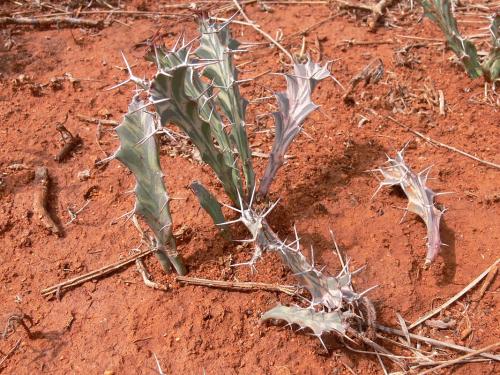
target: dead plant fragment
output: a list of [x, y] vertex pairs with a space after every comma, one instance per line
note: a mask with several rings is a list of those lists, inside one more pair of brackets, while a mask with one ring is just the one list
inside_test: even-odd
[[368, 23], [369, 28], [372, 32], [376, 30], [381, 20], [385, 13], [387, 8], [398, 2], [398, 0], [380, 0], [374, 4], [370, 4], [365, 2], [361, 3], [355, 3], [350, 1], [340, 0], [336, 0], [337, 3], [339, 3], [341, 8], [348, 9], [352, 9], [370, 12], [371, 14]]
[[62, 234], [61, 230], [56, 222], [52, 218], [48, 210], [48, 201], [50, 184], [50, 180], [48, 170], [45, 166], [36, 168], [35, 173], [35, 189], [33, 201], [33, 208], [35, 217], [49, 230], [60, 237]]
[[[63, 162], [71, 153], [76, 148], [81, 145], [83, 141], [78, 134], [74, 135], [62, 124], [57, 124], [56, 129], [61, 135], [64, 145], [58, 153], [53, 159], [60, 163]], [[67, 115], [66, 118], [67, 120]]]
[[343, 96], [343, 100], [345, 104], [351, 106], [355, 104], [355, 100], [353, 94], [355, 89], [359, 83], [364, 82], [364, 86], [367, 86], [369, 84], [375, 84], [380, 81], [384, 74], [384, 65], [381, 59], [378, 58], [373, 60], [367, 65], [357, 74], [352, 78], [346, 91]]
[[404, 161], [404, 152], [407, 146], [407, 144], [402, 150], [398, 151], [395, 158], [388, 157], [387, 167], [382, 167], [376, 170], [382, 174], [384, 178], [380, 183], [379, 187], [374, 195], [384, 186], [400, 186], [407, 197], [409, 202], [405, 212], [410, 211], [420, 216], [426, 225], [427, 229], [427, 252], [425, 262], [426, 266], [433, 262], [437, 255], [439, 254], [442, 243], [440, 237], [440, 227], [441, 217], [444, 212], [436, 207], [433, 199], [438, 195], [447, 193], [435, 193], [426, 186], [427, 181], [431, 167], [429, 167], [417, 174], [412, 171]]

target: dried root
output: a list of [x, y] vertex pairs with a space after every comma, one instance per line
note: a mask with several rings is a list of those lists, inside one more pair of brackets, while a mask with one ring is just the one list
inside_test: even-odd
[[64, 142], [64, 145], [57, 155], [53, 159], [60, 163], [63, 161], [69, 156], [72, 151], [82, 143], [82, 139], [78, 134], [74, 135], [68, 130], [66, 128], [63, 124], [58, 124], [56, 128], [60, 133]]
[[373, 5], [369, 4], [356, 4], [342, 0], [340, 0], [341, 8], [349, 8], [361, 10], [371, 12], [372, 14], [368, 24], [371, 31], [375, 31], [387, 8], [397, 1], [395, 0], [381, 0], [377, 2], [377, 3]]
[[11, 24], [18, 25], [29, 25], [37, 27], [55, 26], [60, 27], [60, 26], [79, 27], [90, 27], [103, 28], [104, 24], [103, 21], [70, 17], [35, 18], [21, 17], [0, 17], [0, 25], [7, 25]]
[[47, 209], [50, 181], [48, 173], [48, 169], [45, 167], [38, 167], [35, 171], [35, 182], [37, 185], [34, 195], [33, 207], [35, 216], [43, 225], [53, 233], [61, 237], [62, 233], [59, 227], [52, 218], [50, 214]]

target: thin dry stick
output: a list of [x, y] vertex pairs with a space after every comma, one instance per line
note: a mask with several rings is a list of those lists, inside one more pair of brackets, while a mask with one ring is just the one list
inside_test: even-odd
[[336, 48], [337, 47], [344, 45], [350, 46], [365, 45], [376, 45], [389, 44], [393, 44], [395, 40], [390, 39], [386, 40], [368, 41], [358, 41], [354, 39], [348, 39], [336, 44]]
[[404, 370], [408, 369], [403, 358], [399, 356], [393, 354], [383, 347], [364, 335], [358, 332], [352, 328], [348, 328], [347, 333], [360, 340], [364, 343], [372, 348], [376, 352], [369, 352], [361, 350], [358, 350], [351, 348], [345, 343], [346, 347], [355, 352], [364, 353], [369, 354], [382, 355], [391, 360], [400, 366]]
[[[470, 348], [446, 342], [415, 334], [410, 333], [408, 334], [411, 339], [427, 343], [427, 344], [438, 347], [451, 349], [462, 352], [471, 353], [475, 352], [475, 350]], [[405, 333], [403, 331], [389, 327], [384, 326], [376, 323], [375, 328], [379, 331], [403, 337], [405, 337]], [[500, 361], [500, 355], [496, 355], [491, 353], [486, 353], [484, 352], [479, 355], [485, 358], [491, 359], [496, 361]]]
[[404, 35], [396, 34], [396, 38], [397, 37], [408, 39], [425, 41], [441, 43], [445, 43], [447, 41], [443, 39], [429, 38], [421, 37], [409, 35]]
[[442, 368], [450, 366], [456, 364], [461, 363], [459, 362], [463, 360], [482, 353], [492, 349], [500, 345], [500, 341], [495, 343], [487, 346], [483, 348], [470, 353], [464, 355], [455, 359], [450, 360], [437, 366], [433, 368], [419, 373], [419, 375], [423, 375], [428, 374]]
[[498, 269], [498, 264], [495, 264], [490, 270], [483, 284], [480, 289], [479, 294], [476, 300], [478, 300], [482, 298], [487, 289], [490, 285], [494, 279], [497, 273]]
[[125, 259], [90, 272], [65, 281], [42, 290], [41, 293], [44, 297], [82, 284], [93, 279], [99, 278], [108, 275], [125, 266], [134, 263], [138, 259], [142, 258], [156, 251], [155, 249], [151, 249], [144, 252], [137, 254]]
[[[189, 17], [193, 17], [193, 15], [188, 13], [185, 14], [181, 13], [172, 13], [149, 11], [136, 11], [114, 10], [93, 10], [89, 11], [82, 11], [78, 13], [81, 15], [102, 14], [109, 15], [114, 15], [137, 16], [152, 17], [152, 16], [160, 18], [166, 18]], [[39, 18], [60, 17], [58, 16], [71, 15], [73, 12], [59, 12], [61, 13], [56, 13], [41, 15], [36, 15], [32, 17], [34, 19]]]
[[407, 131], [412, 133], [432, 144], [436, 146], [442, 147], [455, 152], [484, 164], [495, 168], [500, 169], [500, 165], [489, 161], [483, 160], [470, 154], [453, 147], [435, 140], [419, 132], [414, 130], [407, 126], [390, 116], [383, 116], [392, 121]]
[[292, 286], [284, 285], [280, 285], [270, 284], [255, 282], [234, 282], [217, 280], [213, 280], [198, 278], [183, 276], [177, 276], [176, 281], [182, 282], [187, 284], [211, 287], [215, 288], [232, 289], [247, 291], [256, 290], [261, 290], [277, 292], [281, 292], [293, 296], [298, 294], [298, 288]]
[[258, 25], [248, 17], [237, 0], [233, 0], [234, 3], [238, 10], [241, 14], [247, 23], [272, 43], [278, 47], [290, 60], [292, 64], [295, 62], [293, 57], [290, 52], [289, 52], [278, 42], [268, 34], [268, 33], [261, 29], [259, 25]]
[[114, 120], [102, 119], [97, 118], [93, 117], [89, 117], [81, 114], [76, 114], [76, 117], [80, 120], [87, 123], [99, 124], [103, 125], [118, 126], [119, 122]]
[[15, 345], [9, 350], [4, 357], [0, 362], [0, 370], [1, 372], [1, 367], [5, 361], [6, 360], [16, 351], [19, 346], [21, 339], [18, 339]]
[[431, 317], [435, 315], [453, 303], [474, 287], [476, 285], [499, 263], [500, 259], [497, 259], [494, 264], [489, 267], [475, 279], [470, 283], [463, 289], [446, 302], [440, 306], [434, 309], [410, 325], [407, 329], [412, 329]]
[[102, 28], [104, 25], [103, 21], [99, 20], [95, 20], [67, 17], [39, 18], [38, 19], [25, 17], [0, 17], [0, 25], [16, 24], [19, 25], [46, 26], [54, 25], [63, 26], [77, 26], [79, 27], [84, 26]]

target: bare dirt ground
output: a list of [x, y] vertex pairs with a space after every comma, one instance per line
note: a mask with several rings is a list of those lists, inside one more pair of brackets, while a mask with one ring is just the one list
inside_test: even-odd
[[[130, 1], [122, 10], [159, 11], [179, 16], [81, 14], [88, 19], [113, 21], [101, 28], [36, 27], [17, 25], [0, 26], [0, 143], [0, 255], [0, 325], [14, 313], [25, 313], [33, 319], [32, 340], [21, 327], [0, 342], [0, 360], [13, 350], [0, 366], [4, 374], [156, 374], [155, 353], [165, 374], [350, 374], [378, 374], [383, 372], [375, 356], [350, 352], [334, 337], [326, 338], [327, 353], [316, 338], [285, 328], [260, 323], [260, 314], [279, 303], [291, 303], [294, 299], [274, 292], [237, 292], [177, 284], [174, 275], [164, 275], [154, 257], [145, 261], [155, 280], [171, 286], [167, 293], [145, 287], [134, 265], [105, 278], [90, 282], [49, 300], [40, 295], [43, 288], [125, 258], [139, 245], [140, 235], [131, 223], [116, 219], [133, 207], [133, 178], [117, 160], [100, 167], [95, 163], [113, 153], [118, 144], [112, 126], [83, 122], [78, 115], [120, 121], [130, 99], [132, 86], [110, 91], [103, 90], [126, 78], [120, 52], [125, 54], [139, 76], [154, 69], [144, 60], [146, 41], [154, 35], [170, 46], [183, 30], [189, 38], [197, 34], [192, 10], [166, 7], [170, 2]], [[248, 15], [273, 36], [282, 32], [282, 44], [294, 53], [308, 52], [314, 60], [332, 61], [332, 74], [344, 85], [372, 59], [381, 58], [386, 72], [378, 84], [357, 87], [354, 106], [343, 102], [343, 89], [332, 80], [321, 82], [313, 99], [322, 107], [305, 122], [305, 131], [291, 147], [292, 158], [280, 172], [271, 196], [283, 198], [268, 220], [284, 239], [296, 225], [306, 248], [314, 244], [316, 260], [333, 274], [341, 268], [329, 232], [330, 228], [354, 268], [367, 265], [354, 282], [359, 291], [379, 284], [370, 295], [381, 323], [399, 328], [396, 312], [410, 323], [454, 295], [496, 260], [500, 235], [499, 170], [421, 140], [385, 117], [390, 115], [413, 129], [486, 160], [498, 162], [499, 128], [499, 97], [482, 79], [472, 80], [451, 60], [438, 27], [424, 19], [419, 4], [412, 11], [405, 0], [394, 6], [376, 32], [369, 32], [367, 13], [339, 9], [336, 1], [301, 4], [252, 3], [244, 7]], [[192, 277], [290, 284], [294, 279], [274, 256], [266, 255], [253, 275], [248, 268], [228, 266], [248, 259], [252, 249], [223, 240], [187, 186], [197, 178], [210, 187], [216, 186], [207, 167], [200, 164], [181, 139], [162, 143], [162, 163], [169, 192], [174, 198], [172, 209], [179, 249]], [[447, 209], [440, 234], [447, 246], [430, 269], [422, 269], [426, 245], [424, 224], [412, 213], [399, 225], [406, 200], [397, 190], [383, 189], [372, 199], [379, 182], [369, 170], [380, 166], [408, 141], [407, 162], [417, 171], [433, 164], [429, 186], [437, 192], [452, 191], [436, 200]], [[480, 299], [475, 289], [438, 315], [457, 320], [456, 328], [440, 330], [421, 325], [412, 332], [475, 348], [483, 348], [499, 339], [498, 278]], [[251, 78], [267, 71], [282, 72], [289, 68], [279, 50], [264, 44], [236, 58], [243, 78]], [[269, 113], [277, 108], [274, 98], [249, 104], [249, 125], [253, 149], [267, 154], [271, 148], [273, 123]], [[60, 237], [43, 228], [33, 210], [33, 196], [38, 187], [33, 170], [46, 165], [51, 180], [48, 207], [63, 233]], [[68, 9], [68, 2], [46, 4], [40, 9], [24, 1], [3, 1], [0, 6], [1, 16], [16, 14], [31, 16]], [[284, 88], [284, 78], [268, 74], [244, 85], [242, 94], [249, 99], [269, 96]], [[492, 14], [494, 2], [482, 1], [487, 8], [464, 9], [460, 24], [467, 35], [478, 34], [486, 23], [476, 16]], [[61, 164], [53, 159], [63, 145], [56, 126], [67, 118], [65, 127], [82, 138], [82, 145]], [[500, 372], [497, 362], [482, 362], [443, 369], [441, 373], [492, 374]], [[263, 38], [248, 26], [233, 24], [233, 35], [239, 40], [263, 42]], [[197, 2], [197, 9], [216, 10], [232, 2]], [[330, 19], [304, 35], [295, 35], [331, 15]], [[445, 97], [445, 114], [439, 113], [439, 91]], [[72, 223], [67, 209], [75, 211], [87, 204]], [[84, 2], [71, 2], [72, 9], [88, 10]], [[255, 158], [257, 171], [261, 172], [266, 160]], [[89, 10], [109, 11], [97, 1]], [[88, 179], [78, 177], [83, 170], [91, 171]], [[234, 10], [217, 14], [228, 18]], [[478, 44], [486, 48], [487, 37]]]

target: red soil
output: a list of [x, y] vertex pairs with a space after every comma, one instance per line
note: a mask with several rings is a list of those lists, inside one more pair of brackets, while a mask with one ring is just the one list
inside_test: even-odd
[[[333, 337], [326, 340], [330, 350], [326, 355], [318, 340], [300, 332], [258, 322], [261, 314], [279, 302], [292, 303], [290, 297], [268, 292], [242, 293], [176, 284], [173, 275], [164, 275], [153, 257], [146, 262], [156, 281], [172, 285], [167, 293], [146, 288], [134, 266], [66, 292], [60, 300], [43, 298], [39, 290], [126, 257], [139, 241], [140, 236], [131, 223], [115, 219], [133, 208], [133, 178], [116, 160], [103, 168], [94, 165], [118, 146], [111, 126], [102, 126], [99, 146], [96, 125], [80, 122], [76, 114], [120, 120], [131, 96], [132, 86], [110, 91], [102, 90], [126, 78], [119, 51], [123, 51], [138, 74], [153, 71], [143, 58], [146, 48], [133, 46], [162, 30], [168, 46], [183, 29], [193, 37], [197, 27], [191, 19], [151, 19], [117, 18], [124, 23], [113, 23], [101, 30], [9, 26], [2, 29], [0, 116], [0, 179], [1, 298], [0, 325], [14, 312], [31, 315], [38, 338], [30, 340], [21, 328], [0, 343], [1, 359], [19, 338], [20, 346], [0, 367], [7, 374], [101, 374], [108, 370], [118, 374], [155, 373], [154, 352], [166, 374], [349, 374], [343, 363], [361, 374], [382, 373], [376, 357], [351, 352]], [[427, 20], [417, 23], [420, 10], [404, 14], [395, 8], [388, 21], [404, 28], [381, 27], [373, 34], [353, 14], [339, 15], [306, 35], [306, 47], [314, 49], [316, 40], [321, 41], [322, 61], [333, 60], [332, 73], [344, 85], [373, 58], [382, 58], [386, 72], [380, 84], [356, 88], [356, 106], [346, 106], [342, 99], [343, 92], [331, 79], [321, 83], [315, 92], [315, 102], [323, 106], [306, 121], [305, 131], [289, 149], [294, 158], [281, 170], [270, 195], [283, 198], [268, 220], [283, 238], [291, 235], [295, 223], [306, 248], [314, 244], [316, 260], [333, 274], [340, 270], [329, 232], [332, 228], [353, 269], [366, 264], [366, 268], [354, 281], [358, 291], [379, 284], [369, 296], [375, 305], [380, 323], [397, 326], [397, 311], [410, 323], [460, 290], [498, 258], [499, 222], [499, 171], [420, 140], [382, 116], [390, 115], [433, 138], [486, 159], [498, 161], [499, 100], [488, 86], [489, 99], [485, 102], [483, 79], [470, 80], [461, 68], [449, 62], [450, 52], [431, 42], [410, 51], [419, 62], [410, 67], [396, 65], [395, 51], [416, 41], [400, 35], [442, 39], [442, 33]], [[174, 142], [164, 144], [162, 163], [173, 202], [172, 210], [180, 251], [192, 277], [293, 284], [293, 278], [275, 257], [267, 255], [257, 264], [258, 274], [252, 275], [247, 268], [230, 268], [227, 263], [248, 260], [252, 249], [223, 241], [187, 186], [197, 178], [216, 191], [209, 169], [179, 151]], [[387, 187], [371, 200], [379, 181], [368, 171], [385, 163], [385, 153], [392, 154], [411, 140], [406, 160], [417, 171], [434, 164], [429, 185], [433, 190], [454, 192], [437, 200], [447, 208], [442, 229], [443, 242], [449, 244], [428, 271], [422, 269], [425, 253], [425, 225], [411, 213], [399, 224], [406, 198]], [[498, 279], [477, 303], [473, 291], [440, 314], [458, 320], [457, 329], [441, 331], [422, 326], [414, 332], [478, 349], [499, 340]], [[286, 36], [315, 23], [331, 12], [326, 5], [272, 5], [274, 13], [265, 13], [254, 5], [246, 7], [248, 14], [273, 36], [279, 28]], [[50, 212], [65, 229], [62, 238], [47, 232], [33, 215], [34, 168], [47, 165], [52, 182], [49, 200]], [[261, 47], [237, 58], [245, 79], [267, 71], [284, 71], [277, 48]], [[268, 153], [273, 134], [253, 131], [273, 128], [269, 116], [256, 125], [255, 116], [272, 112], [276, 102], [269, 100], [249, 107], [249, 124], [253, 148]], [[55, 126], [69, 114], [65, 127], [82, 138], [84, 143], [64, 164], [53, 161], [62, 144]], [[244, 86], [243, 95], [248, 98], [267, 96], [285, 86], [282, 78], [270, 74]], [[481, 363], [452, 368], [458, 374], [498, 374], [498, 364]], [[233, 25], [233, 35], [240, 40], [264, 41], [248, 26]], [[437, 105], [427, 103], [425, 98], [442, 89], [447, 107], [446, 116], [439, 115]], [[59, 90], [43, 85], [69, 72], [79, 83], [62, 80]], [[338, 46], [343, 40], [374, 41], [393, 40], [388, 44]], [[88, 198], [90, 203], [69, 226], [68, 207], [80, 209]], [[300, 51], [301, 37], [283, 42], [295, 52]], [[406, 107], [389, 99], [406, 92]], [[2, 12], [22, 11], [10, 2], [1, 6]], [[81, 182], [77, 173], [89, 168], [91, 178]], [[469, 322], [473, 333], [462, 341], [460, 337]], [[157, 10], [155, 2], [143, 2], [140, 9]], [[257, 172], [262, 172], [266, 160], [255, 159]], [[23, 164], [27, 167], [14, 171], [12, 164]], [[9, 49], [4, 46], [9, 39], [15, 44]], [[358, 126], [362, 115], [370, 120]]]

